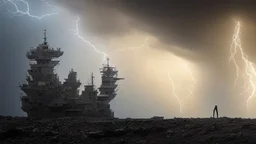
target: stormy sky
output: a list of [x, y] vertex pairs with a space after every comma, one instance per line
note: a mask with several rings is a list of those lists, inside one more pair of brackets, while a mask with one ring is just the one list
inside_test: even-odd
[[[256, 18], [255, 1], [213, 0], [206, 1], [196, 0], [75, 0], [29, 1], [30, 13], [34, 15], [40, 15], [53, 12], [46, 2], [56, 7], [57, 14], [40, 19], [32, 18], [27, 15], [15, 16], [8, 11], [15, 11], [15, 6], [8, 2], [0, 2], [0, 29], [1, 63], [0, 115], [21, 116], [25, 114], [20, 110], [20, 91], [18, 87], [19, 83], [25, 82], [26, 71], [28, 67], [28, 61], [25, 56], [26, 51], [42, 42], [44, 28], [47, 28], [48, 43], [53, 47], [61, 47], [64, 51], [64, 56], [60, 58], [61, 62], [56, 70], [62, 82], [72, 67], [78, 72], [78, 78], [86, 85], [91, 72], [95, 73], [97, 86], [100, 82], [99, 68], [101, 67], [103, 56], [95, 51], [72, 31], [76, 26], [76, 21], [79, 16], [79, 34], [96, 46], [96, 48], [108, 54], [112, 64], [118, 68], [120, 76], [126, 79], [120, 82], [118, 96], [110, 103], [117, 117], [150, 117], [156, 115], [162, 115], [166, 117], [209, 117], [215, 104], [219, 106], [221, 116], [240, 117], [254, 117], [255, 98], [251, 99], [249, 110], [246, 106], [246, 100], [249, 96], [248, 92], [241, 94], [245, 90], [242, 77], [234, 89], [233, 86], [236, 76], [234, 65], [229, 63], [230, 47], [235, 26], [237, 21], [241, 21], [241, 39], [244, 50], [251, 62], [256, 62], [255, 55]], [[15, 1], [22, 10], [26, 10], [24, 3]], [[239, 65], [243, 70], [243, 64], [238, 56]], [[191, 85], [193, 92], [190, 96]], [[180, 109], [179, 100], [181, 104]]]

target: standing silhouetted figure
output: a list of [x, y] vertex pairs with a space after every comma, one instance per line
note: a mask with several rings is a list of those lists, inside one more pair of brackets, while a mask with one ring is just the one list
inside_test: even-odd
[[216, 104], [213, 111], [213, 119], [215, 116], [215, 111], [217, 115], [217, 119], [218, 117], [218, 108]]

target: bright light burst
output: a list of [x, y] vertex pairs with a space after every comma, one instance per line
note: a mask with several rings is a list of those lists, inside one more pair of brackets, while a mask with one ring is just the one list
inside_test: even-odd
[[244, 76], [245, 86], [247, 86], [248, 87], [244, 90], [249, 93], [249, 95], [246, 101], [247, 106], [247, 110], [249, 107], [249, 103], [251, 99], [255, 96], [255, 85], [252, 79], [256, 77], [256, 73], [254, 65], [255, 64], [248, 60], [248, 56], [245, 54], [241, 44], [240, 33], [241, 23], [238, 21], [236, 24], [235, 30], [233, 36], [233, 38], [230, 50], [231, 54], [229, 58], [229, 61], [231, 61], [234, 63], [236, 70], [236, 78], [234, 84], [235, 87], [236, 85], [240, 75], [240, 71], [242, 72], [240, 69], [238, 64], [237, 64], [235, 56], [239, 53], [241, 54], [241, 58], [245, 65], [243, 74]]

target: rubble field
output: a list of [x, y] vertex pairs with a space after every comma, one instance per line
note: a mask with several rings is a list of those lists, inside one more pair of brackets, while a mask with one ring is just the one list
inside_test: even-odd
[[47, 144], [51, 143], [62, 144], [71, 144], [75, 143], [92, 144], [96, 143], [103, 144], [111, 143], [112, 144], [157, 144], [204, 143], [210, 144], [212, 143], [219, 144], [223, 143], [227, 144], [232, 143], [256, 143], [256, 119], [228, 118], [179, 118], [159, 120], [145, 119], [114, 119], [110, 120], [96, 119], [90, 119], [81, 117], [71, 118], [44, 119], [40, 120], [32, 120], [22, 117], [8, 117], [0, 116], [0, 143], [7, 144], [11, 143], [24, 144]]

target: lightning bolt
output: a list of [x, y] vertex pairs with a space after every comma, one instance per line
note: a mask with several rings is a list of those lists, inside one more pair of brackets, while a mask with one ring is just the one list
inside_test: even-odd
[[234, 87], [235, 86], [239, 77], [239, 73], [240, 71], [239, 66], [236, 61], [235, 57], [237, 53], [239, 53], [241, 54], [241, 58], [245, 65], [244, 68], [244, 78], [245, 84], [248, 84], [248, 86], [245, 91], [249, 91], [250, 90], [248, 99], [246, 101], [247, 110], [249, 108], [249, 104], [250, 100], [254, 97], [255, 93], [255, 85], [253, 81], [253, 79], [256, 75], [256, 71], [254, 65], [251, 61], [248, 60], [248, 56], [244, 53], [244, 51], [242, 47], [240, 36], [240, 31], [241, 25], [239, 21], [236, 24], [235, 30], [233, 36], [233, 38], [230, 50], [231, 54], [229, 58], [229, 61], [231, 61], [234, 63], [236, 70], [236, 78], [234, 83]]
[[[93, 45], [90, 41], [86, 40], [83, 36], [80, 35], [79, 31], [79, 27], [80, 17], [78, 17], [76, 21], [76, 24], [75, 29], [71, 29], [70, 31], [73, 31], [76, 36], [84, 42], [91, 46], [96, 52], [103, 55], [103, 62], [105, 61], [108, 56], [108, 54], [104, 52], [99, 50], [100, 49], [97, 49], [95, 45]], [[148, 39], [148, 35], [145, 39], [144, 43], [141, 46], [137, 47], [131, 47], [119, 49], [116, 50], [109, 53], [115, 53], [124, 51], [129, 50], [140, 49], [144, 47], [147, 43]]]
[[[192, 82], [190, 86], [188, 88], [188, 92], [189, 92], [186, 98], [191, 97], [193, 94], [196, 83], [195, 77], [194, 76], [191, 70], [188, 66], [188, 62], [187, 64], [186, 61], [184, 65], [185, 69], [191, 78]], [[180, 99], [177, 93], [176, 92], [176, 87], [172, 78], [170, 75], [170, 72], [168, 72], [168, 77], [171, 82], [172, 88], [172, 92], [175, 97], [178, 101], [180, 109], [180, 113], [182, 113], [182, 111], [183, 107]], [[183, 61], [183, 60], [179, 58], [179, 60]]]
[[192, 72], [190, 68], [189, 70], [188, 64], [186, 62], [185, 67], [190, 76], [192, 80], [192, 84], [188, 87], [189, 92], [188, 97], [192, 96], [193, 94], [193, 93], [196, 83], [195, 77], [194, 77]]
[[76, 36], [84, 42], [91, 46], [96, 52], [103, 55], [103, 61], [109, 56], [104, 52], [101, 51], [97, 49], [95, 45], [94, 45], [89, 41], [82, 37], [79, 32], [79, 27], [80, 17], [78, 17], [76, 21], [76, 24], [75, 29], [69, 30], [72, 31], [73, 31]]
[[[30, 11], [30, 7], [28, 2], [24, 0], [15, 0], [17, 1], [11, 0], [3, 0], [4, 3], [9, 3], [13, 5], [15, 7], [16, 11], [11, 11], [8, 9], [9, 12], [15, 16], [21, 16], [26, 15], [33, 18], [39, 19], [39, 20], [45, 17], [54, 15], [58, 13], [56, 10], [56, 8], [48, 3], [49, 2], [45, 2], [53, 11], [52, 13], [48, 13], [41, 16], [32, 15]], [[84, 42], [91, 46], [96, 52], [103, 55], [103, 62], [105, 61], [108, 56], [108, 54], [96, 48], [96, 46], [89, 41], [85, 39], [85, 38], [80, 35], [79, 31], [79, 27], [80, 17], [78, 17], [76, 21], [76, 24], [75, 29], [69, 30], [72, 31], [73, 31], [76, 36]], [[144, 44], [139, 47], [134, 47], [119, 49], [113, 52], [114, 53], [118, 52], [119, 51], [124, 51], [124, 50], [140, 48], [144, 47], [146, 44], [147, 39], [148, 41], [148, 37], [147, 37], [144, 43]], [[16, 2], [20, 2], [26, 5], [26, 10], [22, 11], [18, 6]], [[40, 0], [43, 1], [45, 0]]]
[[[21, 2], [26, 5], [26, 10], [24, 11], [20, 10], [18, 6], [15, 2], [14, 0], [3, 0], [4, 3], [8, 3], [8, 2], [14, 6], [16, 10], [17, 11], [13, 11], [13, 12], [8, 9], [9, 12], [15, 16], [19, 16], [26, 15], [33, 18], [40, 19], [45, 18], [43, 17], [51, 16], [57, 14], [55, 7], [51, 5], [47, 2], [44, 2], [54, 11], [51, 13], [45, 14], [41, 16], [32, 15], [30, 12], [30, 8], [29, 3], [23, 0], [18, 0], [16, 1]], [[40, 0], [43, 1], [45, 0]]]
[[180, 109], [180, 113], [182, 113], [182, 105], [178, 95], [176, 93], [176, 87], [172, 78], [170, 75], [170, 72], [168, 72], [168, 77], [171, 82], [173, 95], [174, 95], [178, 102]]

